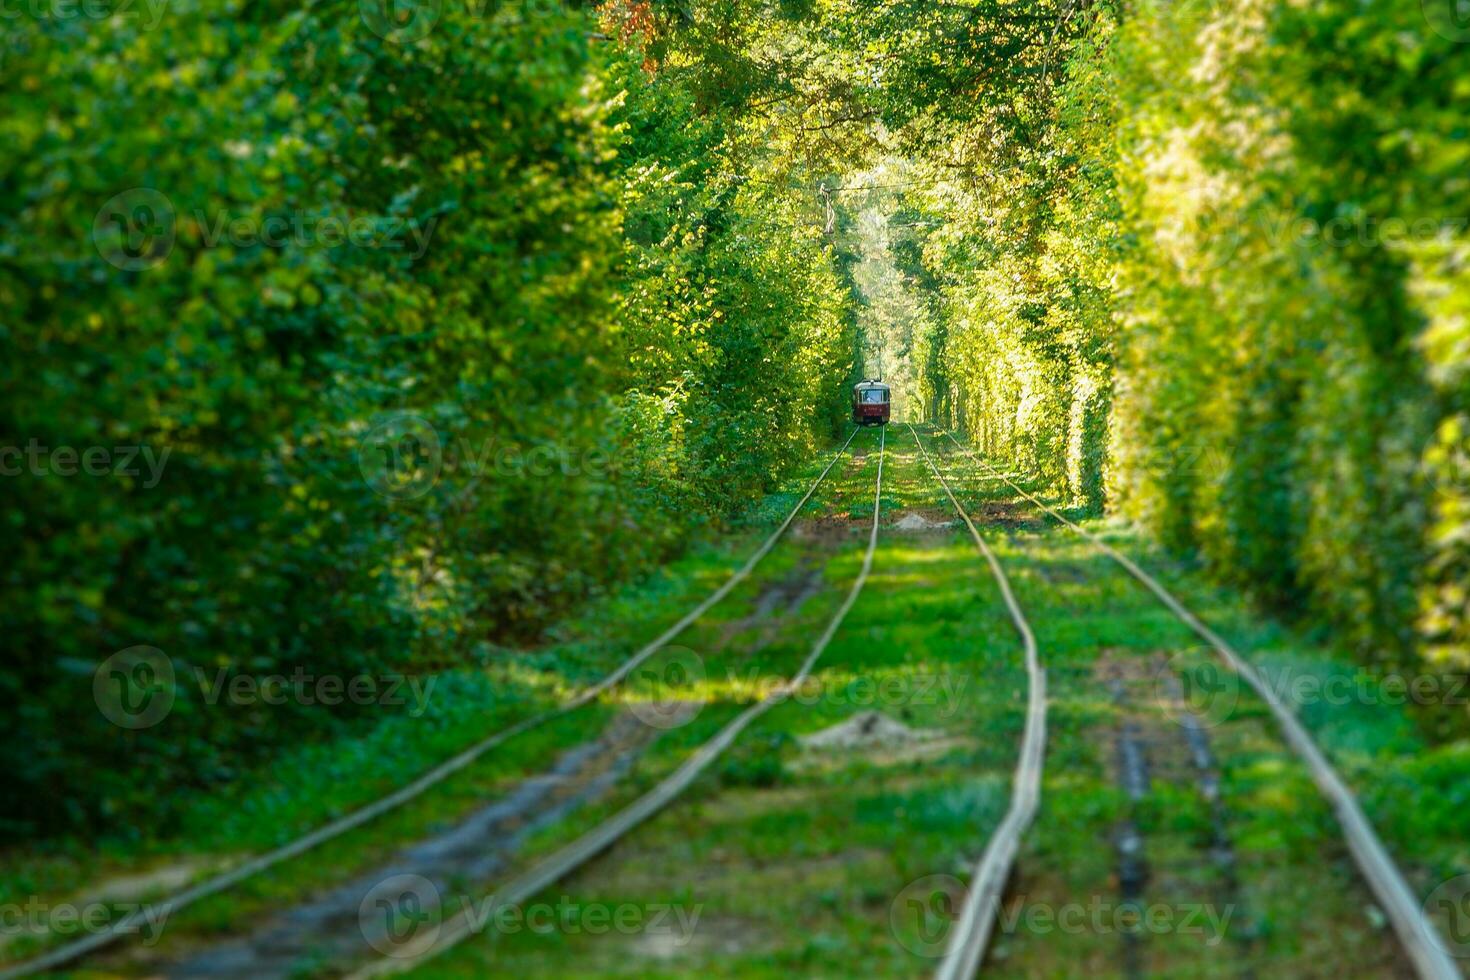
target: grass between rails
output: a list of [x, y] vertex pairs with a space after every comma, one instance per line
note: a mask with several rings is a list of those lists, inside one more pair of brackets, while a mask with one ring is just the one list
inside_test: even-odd
[[[859, 962], [865, 975], [917, 976], [931, 971], [944, 931], [904, 915], [908, 899], [932, 904], [932, 894], [913, 889], [933, 874], [965, 876], [1004, 808], [1022, 719], [1019, 645], [974, 547], [956, 531], [904, 536], [892, 527], [902, 511], [942, 516], [942, 498], [904, 435], [893, 430], [884, 507], [888, 518], [868, 587], [818, 668], [823, 698], [774, 710], [745, 735], [716, 775], [540, 901], [559, 908], [652, 909], [675, 904], [696, 918], [690, 933], [551, 928], [480, 936], [416, 975], [454, 977], [506, 972], [534, 976], [847, 976]], [[974, 474], [974, 467], [936, 444], [945, 471], [998, 550], [1037, 632], [1052, 684], [1052, 725], [1043, 813], [1029, 838], [987, 970], [1002, 977], [1126, 973], [1176, 976], [1393, 976], [1405, 972], [1403, 957], [1351, 863], [1332, 815], [1259, 703], [1245, 692], [1224, 709], [1183, 692], [1171, 703], [1158, 677], [1186, 675], [1211, 661], [1194, 637], [1110, 562]], [[1430, 749], [1413, 741], [1404, 712], [1358, 705], [1364, 723], [1317, 724], [1324, 745], [1364, 791], [1366, 807], [1424, 895], [1444, 876], [1464, 871], [1464, 835], [1446, 806], [1426, 807], [1411, 821], [1397, 814], [1388, 789], [1412, 781], [1412, 800], [1432, 800], [1464, 759], [1463, 745]], [[942, 753], [816, 753], [799, 749], [794, 738], [873, 706], [853, 681], [915, 675], [927, 670], [974, 681], [939, 710], [898, 697], [877, 706], [908, 724], [945, 731]], [[1148, 562], [1184, 600], [1249, 650], [1341, 672], [1351, 667], [1151, 553], [1125, 530], [1099, 524], [1117, 544]], [[1144, 936], [1127, 940], [1115, 840], [1125, 818], [1139, 830], [1148, 872], [1137, 902], [1150, 914]], [[1221, 785], [1221, 808], [1213, 810], [1179, 723], [1184, 710], [1197, 710]], [[1126, 719], [1137, 731], [1148, 772], [1147, 791], [1133, 801], [1120, 781], [1116, 736]], [[1085, 916], [1080, 929], [1057, 924], [1070, 908]]]
[[[1241, 685], [1186, 687], [1190, 679], [1219, 678], [1213, 653], [1110, 560], [1061, 527], [1027, 525], [1011, 530], [998, 547], [1034, 628], [1050, 680], [1051, 726], [1042, 814], [1028, 840], [1008, 914], [1012, 919], [1038, 909], [1040, 928], [1004, 929], [993, 949], [991, 974], [1020, 977], [1126, 973], [1175, 976], [1408, 976], [1403, 955], [1349, 857], [1337, 823], [1309, 777], [1284, 744], [1263, 704]], [[1364, 799], [1365, 807], [1422, 896], [1448, 877], [1470, 870], [1462, 821], [1443, 804], [1420, 806], [1444, 790], [1448, 771], [1467, 775], [1464, 745], [1431, 749], [1414, 739], [1406, 712], [1380, 703], [1304, 706], [1303, 718]], [[1151, 550], [1127, 529], [1095, 520], [1091, 526], [1154, 572], [1190, 607], [1267, 670], [1287, 664], [1325, 674], [1355, 674], [1352, 663], [1280, 627]], [[1127, 820], [1138, 829], [1148, 875], [1138, 902], [1155, 916], [1134, 939], [1125, 935], [1132, 921], [1121, 909], [1117, 836]], [[1189, 754], [1181, 704], [1166, 695], [1171, 680], [1183, 679], [1187, 706], [1197, 713], [1222, 783], [1219, 827], [1232, 855], [1221, 858], [1214, 814]], [[1147, 792], [1132, 801], [1122, 777], [1118, 735], [1127, 725], [1137, 736], [1148, 772]], [[1010, 496], [955, 459], [950, 469], [971, 494]], [[1054, 915], [1079, 904], [1089, 920], [1084, 928], [1062, 929]], [[1016, 500], [1018, 511], [1034, 518], [1035, 508]], [[1430, 781], [1409, 775], [1427, 770], [1438, 776]]]
[[[1024, 683], [1017, 640], [973, 544], [952, 527], [923, 531], [896, 531], [899, 520], [915, 513], [943, 521], [953, 516], [906, 430], [891, 429], [884, 477], [883, 529], [868, 585], [815, 670], [816, 686], [772, 710], [743, 735], [727, 759], [679, 801], [540, 901], [574, 909], [651, 909], [673, 905], [698, 918], [691, 933], [500, 930], [476, 939], [415, 973], [422, 976], [534, 975], [539, 976], [729, 976], [850, 975], [858, 962], [863, 975], [913, 976], [933, 963], [897, 941], [888, 924], [895, 897], [913, 882], [937, 873], [960, 874], [971, 864], [1003, 812], [1022, 719]], [[909, 744], [854, 750], [802, 750], [796, 739], [873, 709], [936, 737]], [[832, 557], [828, 577], [850, 581], [863, 545], [860, 520], [844, 553]], [[801, 640], [813, 641], [824, 623], [813, 621]], [[853, 507], [853, 517], [871, 518], [871, 507]]]
[[[499, 651], [483, 665], [439, 675], [423, 716], [391, 715], [367, 735], [306, 746], [237, 784], [238, 788], [191, 802], [178, 832], [152, 837], [127, 836], [54, 845], [44, 852], [7, 853], [0, 902], [90, 905], [156, 900], [215, 869], [281, 844], [396, 789], [441, 760], [524, 717], [552, 707], [575, 688], [596, 680], [723, 582], [794, 505], [831, 456], [825, 454], [750, 514], [743, 529], [724, 541], [706, 544], [650, 579], [588, 609], [582, 616], [554, 632], [552, 645], [534, 652]], [[402, 846], [453, 823], [527, 776], [545, 770], [559, 753], [596, 735], [618, 708], [616, 691], [611, 697], [514, 739], [419, 798], [364, 827], [169, 918], [161, 944], [147, 949], [132, 939], [76, 974], [99, 964], [109, 972], [142, 969], [160, 957], [172, 957], [211, 938], [244, 931], [253, 918], [381, 864]], [[720, 607], [745, 611], [772, 580], [788, 573], [796, 557], [781, 546]], [[16, 935], [0, 949], [0, 963], [20, 960], [69, 937]], [[701, 643], [695, 629], [676, 642]], [[821, 499], [841, 499], [841, 488], [834, 488]], [[813, 500], [805, 511], [820, 514], [821, 503]], [[638, 698], [636, 677], [626, 697]]]
[[[937, 523], [954, 516], [905, 429], [889, 430], [882, 529], [870, 582], [816, 669], [816, 686], [763, 716], [682, 799], [537, 902], [556, 907], [634, 911], [639, 927], [491, 930], [416, 972], [421, 976], [849, 976], [918, 976], [932, 971], [948, 925], [930, 875], [964, 879], [1005, 808], [1023, 719], [1025, 679], [1018, 640], [982, 560], [960, 526], [910, 531], [915, 514]], [[1335, 820], [1260, 703], [1243, 689], [1202, 701], [1198, 686], [1172, 700], [1161, 677], [1188, 678], [1214, 660], [1195, 638], [1112, 562], [999, 487], [930, 432], [924, 441], [999, 556], [1036, 631], [1051, 690], [1050, 729], [1042, 813], [1027, 839], [987, 975], [1394, 976], [1405, 961], [1346, 852]], [[529, 840], [521, 865], [572, 839], [652, 786], [738, 711], [796, 668], [857, 574], [870, 517], [878, 433], [863, 432], [786, 539], [746, 583], [633, 679], [625, 694], [518, 739], [400, 812], [172, 920], [158, 950], [127, 949], [96, 964], [112, 975], [145, 972], [158, 955], [170, 957], [390, 858], [402, 844], [442, 829], [597, 732], [628, 705], [669, 696], [663, 666], [695, 657], [703, 674], [677, 692], [702, 706], [690, 722], [663, 733], [612, 793]], [[491, 729], [478, 710], [511, 714], [597, 676], [716, 586], [795, 500], [772, 497], [737, 541], [703, 551], [570, 625], [548, 651], [448, 676], [426, 720], [391, 719], [369, 740], [303, 749], [268, 790], [202, 805], [195, 837], [150, 845], [141, 860], [117, 842], [119, 868], [256, 850], [316, 824], [330, 801], [367, 800], [373, 780], [388, 788]], [[1348, 779], [1421, 896], [1470, 865], [1463, 815], [1470, 784], [1470, 746], [1425, 746], [1405, 710], [1368, 697], [1346, 704], [1303, 704], [1302, 716]], [[1096, 520], [1090, 525], [1139, 560], [1261, 667], [1322, 678], [1357, 674], [1347, 658], [1319, 648], [1150, 550], [1126, 528]], [[935, 739], [863, 750], [804, 750], [796, 739], [873, 708]], [[1117, 842], [1123, 826], [1136, 827], [1147, 873], [1136, 901], [1152, 916], [1131, 940]], [[1220, 807], [1211, 807], [1180, 722], [1184, 709], [1197, 712], [1221, 783]], [[1146, 791], [1131, 799], [1118, 745], [1127, 727], [1145, 761]], [[70, 867], [58, 857], [8, 874], [7, 885]], [[466, 896], [488, 895], [495, 882], [462, 882]], [[1080, 927], [1059, 921], [1075, 909]]]

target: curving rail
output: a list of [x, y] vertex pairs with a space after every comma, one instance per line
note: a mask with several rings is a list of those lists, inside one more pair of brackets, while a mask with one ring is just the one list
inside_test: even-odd
[[1046, 675], [1040, 664], [1035, 638], [999, 562], [952, 491], [910, 424], [920, 451], [990, 567], [1022, 642], [1029, 679], [1028, 707], [1009, 809], [993, 835], [975, 868], [969, 888], [935, 976], [939, 980], [961, 980], [975, 975], [983, 959], [1008, 878], [1016, 858], [1022, 837], [1033, 822], [1040, 803], [1046, 736]]
[[1335, 811], [1350, 850], [1365, 879], [1383, 907], [1419, 976], [1428, 980], [1459, 980], [1461, 975], [1430, 918], [1375, 831], [1352, 792], [1293, 713], [1253, 667], [1235, 649], [1188, 610], [1173, 594], [1132, 560], [1028, 492], [955, 439], [952, 433], [945, 433], [958, 448], [1023, 497], [1085, 539], [1123, 567], [1179, 619], [1206, 642], [1235, 673], [1244, 679], [1267, 705], [1288, 743], [1307, 766], [1315, 782]]
[[[784, 699], [806, 679], [861, 593], [871, 570], [878, 537], [886, 435], [880, 434], [880, 449], [871, 530], [861, 569], [843, 602], [794, 675], [760, 701], [741, 712], [710, 739], [703, 743], [674, 771], [650, 791], [564, 847], [541, 860], [493, 893], [494, 909], [520, 904], [575, 870], [676, 799], [754, 721]], [[489, 919], [468, 907], [425, 935], [425, 942], [394, 951], [393, 956], [375, 960], [347, 975], [353, 980], [412, 970], [477, 933], [477, 922]]]
[[26, 961], [0, 969], [0, 980], [13, 980], [63, 965], [137, 932], [150, 914], [160, 920], [191, 904], [224, 891], [257, 874], [338, 837], [410, 801], [509, 740], [574, 711], [605, 693], [696, 621], [748, 577], [761, 560], [768, 555], [850, 445], [858, 430], [856, 426], [830, 461], [777, 528], [737, 571], [688, 613], [602, 679], [559, 706], [524, 719], [484, 739], [434, 767], [400, 789], [284, 845], [117, 920], [106, 929], [58, 947]]

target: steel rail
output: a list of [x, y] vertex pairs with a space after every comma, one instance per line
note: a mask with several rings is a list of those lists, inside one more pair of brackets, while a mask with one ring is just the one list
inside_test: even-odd
[[1179, 619], [1206, 642], [1235, 673], [1244, 679], [1269, 708], [1288, 743], [1307, 766], [1314, 780], [1334, 810], [1350, 850], [1367, 883], [1384, 908], [1419, 977], [1429, 980], [1458, 980], [1461, 976], [1445, 943], [1376, 832], [1354, 795], [1300, 722], [1259, 673], [1234, 648], [1185, 607], [1171, 592], [1125, 555], [1017, 485], [947, 432], [956, 446], [1023, 497], [1085, 539], [1122, 566]]
[[359, 827], [417, 797], [511, 739], [575, 711], [610, 689], [691, 625], [740, 584], [771, 551], [847, 449], [858, 431], [857, 426], [784, 520], [739, 569], [694, 608], [598, 682], [561, 705], [522, 720], [478, 742], [426, 772], [402, 788], [309, 833], [216, 876], [186, 888], [157, 903], [148, 903], [101, 931], [63, 945], [31, 959], [0, 969], [0, 980], [24, 977], [68, 963], [135, 932], [151, 918], [156, 922], [193, 903], [226, 890], [255, 875]]
[[1039, 810], [1046, 737], [1046, 676], [1040, 661], [1034, 634], [1014, 595], [1008, 579], [998, 559], [955, 496], [915, 430], [909, 425], [920, 451], [987, 562], [1022, 641], [1029, 682], [1028, 706], [1019, 756], [1013, 780], [1013, 789], [1007, 813], [993, 834], [972, 875], [971, 883], [934, 976], [939, 980], [963, 980], [976, 975], [988, 944], [1006, 884], [1024, 836]]
[[880, 434], [880, 450], [871, 530], [861, 569], [843, 602], [794, 675], [788, 681], [745, 710], [692, 753], [673, 773], [644, 795], [564, 847], [533, 865], [492, 894], [486, 903], [465, 904], [460, 912], [436, 928], [425, 933], [422, 942], [412, 943], [392, 955], [372, 961], [348, 974], [349, 980], [358, 980], [414, 969], [478, 933], [499, 909], [518, 905], [574, 871], [676, 799], [755, 720], [788, 697], [806, 679], [861, 593], [872, 567], [878, 537], [886, 434]]

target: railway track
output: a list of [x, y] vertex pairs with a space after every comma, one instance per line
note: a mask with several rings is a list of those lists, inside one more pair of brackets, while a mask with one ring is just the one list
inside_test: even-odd
[[160, 921], [199, 901], [225, 891], [254, 876], [339, 837], [415, 799], [504, 743], [579, 709], [612, 689], [739, 586], [772, 550], [848, 448], [859, 430], [855, 428], [782, 522], [729, 578], [674, 624], [632, 654], [604, 678], [558, 706], [526, 718], [483, 739], [425, 773], [398, 790], [279, 847], [116, 920], [107, 929], [64, 944], [31, 959], [0, 969], [0, 980], [14, 980], [65, 965], [137, 933], [148, 916], [160, 917]]
[[[1353, 793], [1294, 714], [1245, 658], [1192, 612], [1160, 582], [1125, 555], [1027, 491], [960, 442], [950, 432], [945, 434], [961, 452], [982, 466], [990, 479], [1002, 481], [1021, 497], [1087, 541], [1127, 571], [1218, 655], [1222, 662], [1251, 687], [1269, 709], [1288, 745], [1304, 764], [1335, 813], [1355, 863], [1382, 907], [1418, 976], [1427, 980], [1458, 980], [1462, 976], [1439, 933], [1379, 837]], [[945, 977], [970, 977], [971, 973], [946, 973]]]
[[907, 425], [923, 457], [983, 555], [1002, 594], [1010, 616], [1022, 640], [1029, 683], [1028, 706], [1010, 803], [1006, 814], [991, 837], [977, 865], [942, 958], [934, 975], [939, 980], [961, 980], [975, 975], [984, 956], [1008, 878], [1015, 861], [1023, 835], [1031, 825], [1039, 808], [1046, 736], [1046, 677], [1040, 662], [1034, 634], [1015, 597], [1003, 568], [963, 507], [959, 503], [912, 425]]
[[476, 934], [478, 923], [492, 918], [496, 909], [517, 906], [588, 862], [676, 799], [756, 720], [792, 694], [806, 680], [860, 595], [872, 569], [881, 518], [882, 483], [886, 433], [881, 430], [872, 522], [862, 565], [845, 598], [793, 676], [766, 696], [744, 710], [696, 749], [677, 769], [644, 795], [559, 850], [530, 867], [492, 893], [488, 916], [484, 905], [478, 911], [470, 906], [426, 934], [423, 942], [396, 950], [393, 956], [374, 960], [347, 975], [354, 980], [413, 970]]

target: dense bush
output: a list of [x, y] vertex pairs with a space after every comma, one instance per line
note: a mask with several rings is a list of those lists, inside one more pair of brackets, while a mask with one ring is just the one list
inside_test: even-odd
[[1375, 660], [1424, 657], [1435, 667], [1470, 667], [1470, 471], [1467, 447], [1467, 247], [1466, 121], [1455, 102], [1470, 83], [1470, 38], [1435, 4], [1390, 7], [1253, 0], [1231, 5], [1152, 3], [1091, 7], [1061, 34], [1068, 51], [1048, 50], [1050, 85], [1030, 88], [1013, 124], [999, 116], [968, 121], [953, 138], [984, 145], [981, 185], [928, 193], [924, 205], [942, 223], [925, 244], [925, 258], [942, 280], [948, 315], [933, 339], [949, 356], [933, 358], [927, 381], [939, 417], [951, 412], [982, 443], [1082, 502], [1098, 504], [1105, 456], [1108, 501], [1178, 550], [1201, 553], [1219, 573], [1279, 607], [1308, 613]]
[[[1136, 327], [1121, 334], [1120, 442], [1175, 464], [1151, 471], [1123, 458], [1115, 472], [1120, 505], [1201, 550], [1217, 568], [1281, 604], [1304, 605], [1367, 652], [1399, 659], [1425, 639], [1433, 660], [1470, 664], [1466, 649], [1445, 641], [1463, 628], [1466, 604], [1453, 596], [1454, 531], [1444, 525], [1468, 488], [1461, 478], [1426, 479], [1448, 443], [1464, 398], [1464, 285], [1446, 277], [1466, 248], [1463, 114], [1452, 109], [1453, 93], [1470, 79], [1470, 50], [1436, 30], [1418, 6], [1370, 10], [1346, 3], [1298, 5], [1260, 0], [1229, 8], [1149, 6], [1123, 25], [1108, 52], [1122, 138], [1117, 173], [1135, 247], [1120, 264], [1121, 315]], [[1421, 618], [1418, 595], [1435, 611]], [[1185, 468], [1185, 457], [1213, 462]]]
[[[827, 432], [851, 345], [829, 252], [761, 229], [762, 203], [696, 169], [650, 205], [651, 185], [715, 149], [720, 122], [645, 62], [634, 37], [593, 49], [600, 23], [554, 4], [443, 5], [431, 21], [394, 24], [346, 0], [308, 5], [202, 3], [167, 9], [159, 19], [14, 21], [0, 72], [0, 130], [10, 151], [0, 163], [0, 289], [4, 447], [148, 447], [161, 468], [136, 475], [61, 476], [62, 454], [6, 471], [4, 512], [8, 543], [0, 621], [12, 652], [0, 674], [22, 751], [0, 802], [0, 818], [28, 832], [165, 810], [170, 788], [226, 780], [276, 745], [351, 714], [351, 707], [208, 705], [194, 673], [344, 675], [428, 670], [469, 656], [482, 639], [531, 635], [550, 614], [677, 548], [695, 525], [749, 500]], [[93, 672], [111, 652], [141, 644], [161, 649], [178, 673], [177, 700], [164, 722], [135, 732], [111, 725], [93, 702]], [[686, 118], [641, 124], [682, 103]], [[649, 232], [660, 206], [677, 226]]]

